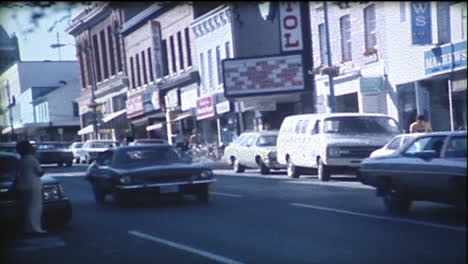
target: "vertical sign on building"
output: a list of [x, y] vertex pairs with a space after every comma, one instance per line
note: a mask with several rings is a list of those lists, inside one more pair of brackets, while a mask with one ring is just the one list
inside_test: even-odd
[[161, 33], [160, 24], [159, 22], [155, 20], [150, 20], [152, 21], [149, 21], [151, 29], [152, 40], [152, 59], [154, 72], [153, 74], [157, 77], [155, 78], [159, 78], [163, 77], [162, 53], [162, 46]]
[[432, 44], [431, 17], [431, 2], [411, 2], [411, 12], [412, 34], [412, 40], [413, 44]]
[[281, 2], [279, 5], [280, 23], [281, 47], [283, 52], [292, 51], [302, 50], [303, 48], [302, 25], [301, 21], [301, 17], [300, 2]]

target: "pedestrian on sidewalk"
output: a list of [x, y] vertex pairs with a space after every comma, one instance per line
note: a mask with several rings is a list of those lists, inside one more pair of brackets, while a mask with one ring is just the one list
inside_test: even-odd
[[28, 140], [17, 142], [16, 149], [21, 156], [19, 164], [19, 171], [17, 177], [16, 187], [21, 193], [22, 204], [24, 213], [24, 233], [42, 234], [47, 232], [42, 227], [42, 220], [41, 222], [43, 208], [42, 197], [42, 184], [40, 178], [44, 173], [43, 169], [41, 168], [38, 160], [33, 156], [35, 149]]
[[420, 114], [417, 116], [417, 120], [410, 125], [410, 133], [425, 133], [432, 132], [432, 127], [430, 123], [430, 122], [425, 120], [424, 115]]

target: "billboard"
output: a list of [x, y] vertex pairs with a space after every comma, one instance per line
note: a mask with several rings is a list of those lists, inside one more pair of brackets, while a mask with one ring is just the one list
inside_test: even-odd
[[252, 95], [267, 94], [282, 92], [299, 91], [304, 90], [305, 85], [304, 82], [303, 59], [302, 54], [294, 54], [295, 55], [261, 57], [253, 58], [227, 59], [223, 60], [224, 90], [225, 97], [231, 97]]

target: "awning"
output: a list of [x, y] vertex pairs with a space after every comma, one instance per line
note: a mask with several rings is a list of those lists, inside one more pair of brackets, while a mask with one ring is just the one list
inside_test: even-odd
[[107, 122], [115, 118], [124, 114], [128, 110], [124, 109], [116, 112], [114, 112], [112, 113], [107, 115], [104, 117], [102, 119], [103, 122]]
[[163, 127], [164, 123], [165, 122], [159, 122], [161, 123], [156, 123], [152, 125], [147, 126], [146, 129], [148, 131], [160, 129]]
[[82, 135], [87, 134], [93, 132], [93, 125], [89, 125], [81, 129], [77, 132], [78, 135]]
[[184, 113], [177, 116], [173, 121], [179, 121], [186, 118], [193, 116], [191, 112], [187, 113]]

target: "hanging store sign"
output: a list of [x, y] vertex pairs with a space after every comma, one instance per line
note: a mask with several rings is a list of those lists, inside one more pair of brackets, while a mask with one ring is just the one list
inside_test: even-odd
[[281, 2], [279, 5], [280, 21], [281, 47], [283, 52], [288, 51], [295, 51], [303, 49], [302, 26], [301, 21], [301, 13], [300, 2]]
[[385, 80], [381, 77], [364, 77], [360, 78], [360, 89], [361, 93], [365, 94], [370, 93], [379, 93], [385, 90], [384, 81]]
[[206, 96], [208, 97], [204, 97], [197, 100], [197, 120], [199, 120], [207, 118], [212, 117], [215, 115], [215, 111], [214, 104], [213, 96]]
[[216, 112], [217, 114], [221, 114], [226, 113], [230, 111], [230, 105], [229, 101], [226, 101], [216, 104]]
[[413, 44], [432, 44], [432, 34], [431, 27], [432, 29], [431, 20], [431, 2], [411, 2], [411, 12], [412, 34], [412, 40]]
[[155, 110], [157, 110], [161, 109], [160, 99], [159, 90], [160, 89], [155, 89], [151, 94], [151, 103], [153, 106]]
[[428, 74], [436, 73], [448, 70], [453, 70], [459, 68], [466, 67], [467, 65], [466, 53], [467, 45], [467, 41], [457, 43], [453, 44], [449, 44], [442, 46], [434, 48], [424, 53], [425, 67], [425, 73]]
[[198, 98], [197, 91], [197, 84], [192, 84], [187, 88], [181, 89], [181, 109], [182, 111], [186, 111], [197, 107], [197, 96]]
[[167, 92], [164, 98], [165, 98], [165, 102], [166, 108], [176, 108], [179, 106], [178, 93], [178, 89], [176, 88], [177, 89], [173, 89]]
[[127, 99], [127, 117], [132, 117], [137, 116], [144, 113], [143, 97], [142, 93], [138, 93], [131, 96]]

